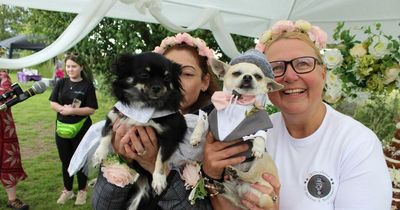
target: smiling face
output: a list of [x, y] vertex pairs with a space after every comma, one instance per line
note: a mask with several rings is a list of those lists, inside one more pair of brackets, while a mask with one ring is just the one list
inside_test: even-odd
[[[315, 69], [311, 72], [304, 74], [298, 74], [293, 70], [291, 65], [287, 65], [287, 69], [285, 73], [282, 77], [275, 78], [276, 81], [286, 87], [281, 90], [276, 92], [269, 93], [269, 98], [273, 104], [277, 106], [281, 110], [283, 114], [293, 114], [312, 113], [315, 111], [320, 110], [323, 106], [322, 99], [326, 70], [322, 65], [316, 64]], [[267, 58], [270, 62], [277, 61], [289, 61], [295, 58], [306, 56], [310, 56], [318, 58], [314, 50], [310, 45], [303, 41], [298, 39], [280, 39], [270, 45], [266, 51]]]
[[81, 73], [83, 69], [82, 66], [70, 59], [68, 59], [67, 61], [66, 59], [65, 66], [66, 72], [69, 77], [72, 81], [80, 81], [82, 78]]

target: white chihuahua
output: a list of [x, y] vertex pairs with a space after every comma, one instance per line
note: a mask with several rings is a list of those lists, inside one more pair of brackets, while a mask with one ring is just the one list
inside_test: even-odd
[[[229, 180], [223, 182], [224, 190], [221, 194], [239, 207], [246, 209], [240, 202], [245, 193], [249, 192], [259, 197], [260, 201], [258, 205], [261, 207], [273, 205], [274, 201], [271, 196], [262, 193], [250, 186], [253, 183], [258, 183], [269, 187], [273, 187], [262, 178], [262, 174], [266, 172], [270, 173], [278, 178], [277, 169], [272, 159], [265, 149], [266, 137], [266, 131], [273, 126], [268, 115], [262, 106], [264, 102], [266, 93], [279, 90], [284, 86], [273, 80], [273, 73], [270, 65], [263, 54], [256, 50], [250, 50], [245, 53], [240, 55], [227, 64], [215, 59], [210, 63], [215, 74], [224, 82], [223, 87], [223, 91], [216, 92], [212, 97], [212, 101], [215, 107], [208, 117], [209, 128], [215, 138], [221, 141], [229, 141], [237, 139], [242, 139], [248, 142], [252, 142], [252, 146], [246, 154], [247, 160], [243, 163], [230, 167], [226, 168], [225, 174], [229, 176]], [[191, 140], [192, 145], [196, 145], [202, 139], [198, 137], [208, 128], [206, 123], [199, 123], [196, 127], [192, 135]]]

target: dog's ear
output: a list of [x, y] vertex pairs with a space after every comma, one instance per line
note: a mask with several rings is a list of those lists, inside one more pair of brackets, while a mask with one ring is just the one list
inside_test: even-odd
[[285, 87], [284, 86], [284, 85], [278, 83], [274, 80], [268, 77], [265, 78], [267, 82], [267, 88], [268, 92], [272, 92], [280, 90]]
[[111, 66], [111, 70], [113, 74], [118, 75], [123, 75], [123, 72], [128, 71], [129, 71], [131, 63], [133, 62], [135, 56], [131, 54], [128, 53], [124, 53], [124, 54], [119, 55], [114, 61]]
[[219, 59], [212, 58], [211, 62], [211, 66], [212, 70], [220, 80], [223, 80], [223, 78], [226, 73], [230, 67], [230, 65], [218, 60]]

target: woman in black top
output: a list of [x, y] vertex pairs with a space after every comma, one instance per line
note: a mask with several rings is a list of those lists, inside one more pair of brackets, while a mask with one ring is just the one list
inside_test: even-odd
[[[49, 99], [51, 108], [57, 112], [57, 123], [60, 124], [62, 123], [73, 124], [81, 122], [83, 124], [75, 136], [66, 136], [56, 131], [55, 137], [60, 159], [62, 163], [62, 170], [64, 186], [64, 190], [57, 201], [58, 204], [64, 204], [67, 200], [72, 199], [75, 195], [72, 190], [73, 186], [73, 177], [70, 177], [67, 171], [70, 161], [75, 151], [84, 135], [92, 124], [92, 122], [89, 116], [93, 114], [98, 107], [97, 100], [94, 87], [91, 78], [87, 75], [90, 75], [82, 57], [75, 53], [70, 53], [66, 55], [65, 62], [65, 68], [68, 78], [61, 79], [56, 84]], [[86, 192], [87, 176], [81, 171], [77, 172], [78, 188], [79, 189], [75, 203], [77, 205], [83, 205], [86, 201], [87, 194]]]

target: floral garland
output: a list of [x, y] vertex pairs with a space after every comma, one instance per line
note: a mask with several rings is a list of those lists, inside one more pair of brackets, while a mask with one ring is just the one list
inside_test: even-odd
[[368, 97], [374, 94], [383, 92], [390, 93], [392, 90], [400, 88], [400, 41], [393, 37], [384, 35], [381, 29], [381, 24], [375, 24], [375, 31], [370, 26], [358, 28], [368, 37], [364, 41], [356, 40], [354, 35], [350, 34], [350, 29], [345, 29], [343, 21], [338, 24], [333, 35], [333, 39], [339, 42], [334, 49], [329, 49], [324, 51], [324, 62], [332, 75], [327, 77], [325, 99], [328, 103], [335, 104], [342, 98], [357, 98], [361, 95], [367, 95]]
[[193, 37], [187, 33], [179, 33], [174, 36], [170, 36], [163, 39], [160, 45], [154, 48], [153, 52], [161, 54], [164, 54], [167, 49], [176, 45], [182, 44], [186, 44], [192, 47], [198, 48], [197, 49], [197, 50], [200, 56], [203, 56], [207, 58], [207, 63], [210, 64], [211, 60], [214, 56], [214, 51], [211, 49], [207, 47], [206, 43], [202, 39]]
[[294, 22], [289, 20], [282, 20], [277, 22], [268, 30], [263, 33], [255, 47], [258, 51], [264, 52], [266, 48], [266, 44], [276, 38], [287, 32], [298, 32], [306, 34], [310, 39], [316, 46], [317, 48], [322, 49], [326, 47], [327, 39], [327, 33], [316, 26], [311, 25], [308, 21], [302, 20], [298, 20]]

